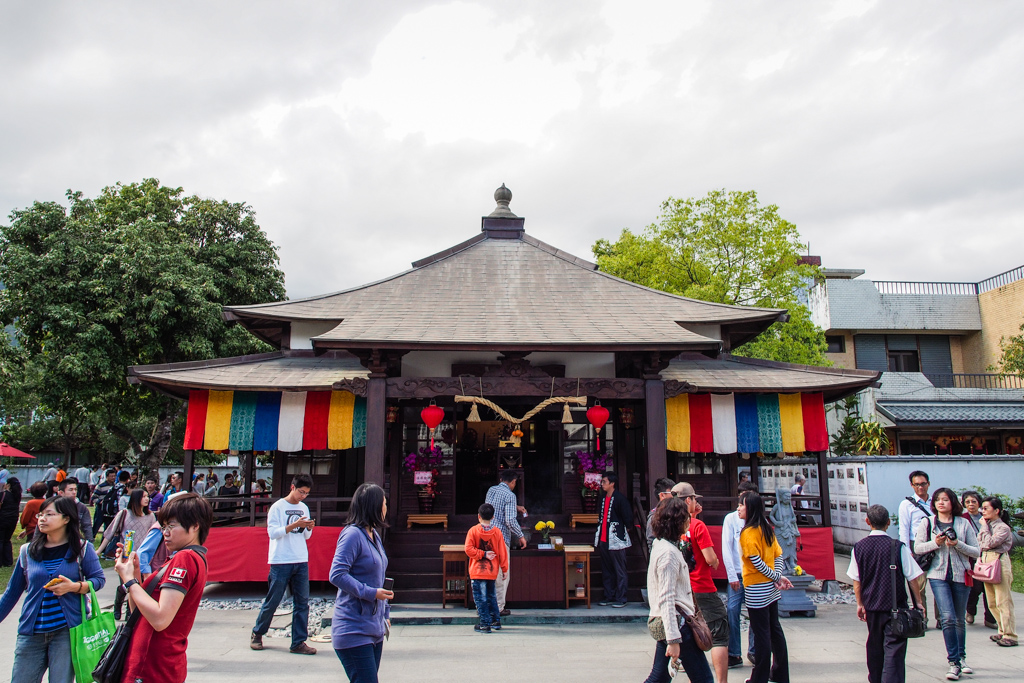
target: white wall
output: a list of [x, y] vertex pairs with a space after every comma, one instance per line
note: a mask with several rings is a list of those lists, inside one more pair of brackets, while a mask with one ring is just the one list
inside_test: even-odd
[[317, 321], [307, 322], [293, 321], [291, 325], [290, 349], [312, 349], [312, 338], [328, 332], [337, 326], [338, 322], [321, 322]]
[[[488, 352], [413, 351], [402, 357], [402, 377], [450, 377], [452, 364], [471, 363], [497, 364], [500, 353], [496, 351]], [[540, 352], [528, 355], [527, 360], [534, 366], [564, 364], [566, 377], [611, 378], [615, 376], [614, 353], [596, 353]]]

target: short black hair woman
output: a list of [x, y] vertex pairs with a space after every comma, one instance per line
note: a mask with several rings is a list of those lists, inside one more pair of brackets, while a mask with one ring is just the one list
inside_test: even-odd
[[[967, 626], [973, 624], [978, 611], [979, 598], [982, 602], [984, 609], [984, 621], [987, 626], [995, 625], [996, 620], [990, 609], [985, 590], [985, 584], [980, 581], [975, 581], [968, 598], [965, 618]], [[960, 500], [964, 509], [963, 517], [971, 523], [976, 535], [979, 531], [982, 519], [981, 507], [982, 503], [982, 496], [975, 490], [965, 490], [960, 495]], [[975, 562], [972, 558], [971, 566], [974, 567]]]
[[[73, 499], [54, 497], [44, 501], [37, 516], [37, 532], [30, 542], [22, 546], [18, 561], [20, 567], [12, 572], [7, 588], [0, 600], [0, 622], [7, 617], [23, 593], [25, 597], [21, 610], [11, 681], [39, 682], [49, 668], [49, 680], [54, 683], [72, 683], [75, 679], [71, 654], [70, 629], [82, 624], [81, 596], [89, 592], [89, 583], [97, 590], [105, 585], [104, 574], [93, 546], [81, 539], [77, 504]], [[48, 588], [49, 582], [59, 578], [60, 582]]]
[[691, 630], [682, 617], [695, 614], [695, 604], [689, 578], [689, 570], [678, 543], [689, 527], [690, 519], [686, 501], [680, 498], [666, 498], [659, 503], [652, 518], [652, 526], [655, 536], [648, 569], [647, 586], [651, 609], [648, 623], [653, 636], [658, 637], [652, 670], [645, 683], [665, 683], [671, 680], [668, 668], [680, 664], [692, 683], [712, 683], [713, 677], [704, 652], [697, 646]]
[[749, 679], [750, 683], [789, 683], [788, 648], [778, 614], [778, 602], [781, 597], [780, 591], [792, 588], [791, 582], [782, 575], [784, 564], [781, 548], [766, 516], [762, 497], [757, 492], [750, 492], [739, 501], [738, 516], [745, 521], [740, 536], [740, 547], [742, 558], [742, 578], [751, 630], [754, 634], [755, 663]]
[[181, 493], [165, 503], [157, 514], [167, 549], [174, 556], [142, 584], [138, 554], [133, 550], [126, 558], [122, 548], [118, 548], [115, 569], [122, 580], [132, 611], [137, 610], [141, 616], [132, 634], [122, 680], [129, 681], [143, 680], [147, 683], [178, 683], [185, 681], [187, 673], [186, 649], [188, 636], [194, 622], [207, 577], [206, 549], [202, 547], [213, 521], [213, 510], [207, 501], [194, 493]]
[[943, 636], [949, 668], [945, 677], [949, 680], [958, 680], [962, 673], [972, 674], [973, 670], [966, 663], [966, 607], [971, 588], [965, 584], [971, 568], [971, 558], [979, 558], [980, 551], [976, 534], [971, 523], [962, 517], [963, 508], [955, 492], [948, 488], [939, 488], [931, 496], [931, 509], [934, 514], [918, 524], [914, 545], [914, 552], [921, 555], [934, 551], [936, 555], [926, 573], [927, 579], [938, 608], [938, 617]]
[[980, 562], [999, 562], [1001, 580], [997, 583], [988, 582], [982, 584], [987, 596], [988, 604], [992, 606], [998, 630], [997, 634], [990, 637], [997, 644], [1004, 647], [1013, 647], [1018, 645], [1018, 637], [1015, 628], [1014, 606], [1011, 586], [1013, 581], [1012, 566], [1009, 555], [1013, 545], [1013, 531], [1009, 524], [1009, 514], [1004, 510], [1001, 499], [993, 496], [984, 499], [981, 506], [982, 518], [978, 539], [981, 552]]
[[13, 565], [13, 547], [11, 539], [19, 520], [20, 505], [23, 492], [20, 480], [10, 476], [0, 492], [0, 567], [5, 567]]
[[330, 582], [338, 588], [331, 629], [332, 644], [351, 683], [377, 683], [384, 638], [390, 627], [390, 601], [394, 596], [393, 592], [383, 588], [388, 563], [380, 534], [386, 526], [387, 504], [383, 489], [372, 483], [362, 483], [355, 492], [349, 508], [347, 522], [339, 537], [330, 572]]
[[[98, 552], [102, 555], [106, 552], [110, 555], [120, 543], [122, 548], [126, 543], [130, 532], [133, 536], [133, 548], [138, 549], [156, 521], [156, 515], [149, 510], [149, 494], [145, 488], [136, 488], [130, 493], [128, 506], [124, 509], [119, 511], [112, 522], [108, 524], [103, 534], [103, 538], [98, 548]], [[114, 610], [115, 618], [120, 619], [126, 593], [122, 590], [117, 590], [114, 602]]]

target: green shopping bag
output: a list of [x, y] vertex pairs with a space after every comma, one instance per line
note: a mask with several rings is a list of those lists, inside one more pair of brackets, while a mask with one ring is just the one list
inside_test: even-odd
[[90, 583], [91, 617], [87, 613], [86, 597], [81, 595], [83, 619], [81, 625], [69, 629], [72, 659], [77, 683], [93, 683], [93, 671], [116, 632], [116, 622], [112, 612], [101, 612], [95, 590]]

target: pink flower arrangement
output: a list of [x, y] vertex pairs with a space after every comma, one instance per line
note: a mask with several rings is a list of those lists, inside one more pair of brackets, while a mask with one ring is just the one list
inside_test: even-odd
[[607, 471], [613, 467], [613, 458], [611, 454], [593, 453], [585, 451], [577, 451], [575, 454], [578, 464], [578, 472], [581, 476], [587, 472], [593, 472], [602, 473]]
[[432, 449], [426, 446], [419, 448], [418, 452], [410, 453], [403, 459], [403, 466], [407, 472], [424, 471], [432, 471], [438, 469], [442, 463], [443, 455], [440, 447], [436, 446]]

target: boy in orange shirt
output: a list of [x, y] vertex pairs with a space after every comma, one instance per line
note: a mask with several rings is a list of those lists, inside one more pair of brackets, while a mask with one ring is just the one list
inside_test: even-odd
[[478, 611], [479, 622], [473, 629], [478, 632], [489, 633], [493, 630], [501, 630], [500, 618], [495, 587], [495, 583], [499, 569], [506, 575], [509, 568], [508, 553], [502, 532], [492, 524], [495, 511], [492, 505], [485, 503], [478, 508], [478, 524], [468, 531], [465, 543], [465, 551], [469, 559], [469, 575], [472, 582], [473, 597]]

